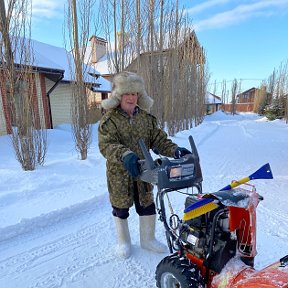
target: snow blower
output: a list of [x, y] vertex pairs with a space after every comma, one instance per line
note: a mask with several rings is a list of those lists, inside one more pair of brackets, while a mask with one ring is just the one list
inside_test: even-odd
[[[163, 259], [157, 266], [155, 275], [157, 287], [162, 288], [176, 287], [181, 288], [201, 287], [210, 288], [250, 288], [255, 287], [288, 288], [288, 255], [280, 259], [273, 264], [257, 272], [254, 267], [254, 259], [256, 255], [256, 209], [259, 202], [264, 199], [256, 191], [255, 186], [248, 184], [248, 181], [256, 179], [272, 179], [273, 175], [268, 163], [249, 176], [233, 182], [216, 192], [207, 194], [202, 194], [202, 175], [199, 157], [193, 138], [189, 135], [189, 140], [192, 153], [177, 159], [172, 160], [162, 156], [154, 160], [142, 140], [138, 141], [145, 159], [140, 160], [141, 171], [140, 180], [153, 184], [157, 187], [156, 203], [159, 219], [163, 222], [166, 234], [167, 243], [171, 254]], [[170, 215], [167, 215], [165, 200], [170, 192], [186, 194], [183, 219], [171, 211], [171, 204], [169, 200]], [[246, 188], [239, 188], [243, 183]]]

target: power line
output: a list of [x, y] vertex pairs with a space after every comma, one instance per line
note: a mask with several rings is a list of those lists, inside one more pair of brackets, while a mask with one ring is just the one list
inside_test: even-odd
[[[254, 78], [239, 78], [240, 81], [263, 81], [266, 79]], [[213, 82], [208, 85], [213, 85], [217, 84], [215, 85], [222, 84], [223, 82], [227, 83], [232, 82], [236, 79], [230, 80], [226, 80], [224, 79], [223, 81], [219, 82]]]

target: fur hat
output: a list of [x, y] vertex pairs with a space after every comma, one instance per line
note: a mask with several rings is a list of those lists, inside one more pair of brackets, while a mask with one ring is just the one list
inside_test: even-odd
[[152, 106], [154, 101], [147, 93], [145, 89], [144, 81], [142, 77], [134, 73], [125, 71], [118, 74], [114, 76], [113, 80], [112, 87], [111, 97], [102, 101], [101, 105], [105, 110], [116, 108], [120, 104], [122, 95], [126, 93], [138, 93], [138, 106], [145, 110], [149, 110]]

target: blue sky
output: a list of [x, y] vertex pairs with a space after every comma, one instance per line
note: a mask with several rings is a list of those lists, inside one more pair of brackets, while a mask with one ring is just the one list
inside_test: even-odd
[[[186, 9], [186, 11], [190, 16], [200, 42], [206, 51], [209, 69], [211, 76], [210, 81], [213, 85], [208, 88], [213, 93], [213, 88], [214, 82], [219, 83], [226, 79], [228, 87], [233, 79], [242, 80], [242, 90], [248, 89], [255, 86], [256, 87], [260, 84], [262, 79], [267, 79], [272, 73], [274, 69], [278, 69], [281, 63], [286, 63], [288, 59], [288, 0], [212, 0], [206, 1], [180, 0]], [[63, 47], [63, 31], [64, 5], [67, 0], [34, 0], [33, 7], [32, 36], [33, 39], [50, 44]], [[220, 90], [220, 84], [216, 87]]]

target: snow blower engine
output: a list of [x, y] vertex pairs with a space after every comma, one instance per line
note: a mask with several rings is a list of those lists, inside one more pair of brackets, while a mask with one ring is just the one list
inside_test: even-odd
[[[188, 137], [191, 148], [191, 154], [186, 155], [179, 159], [171, 159], [161, 156], [154, 160], [141, 139], [139, 143], [144, 156], [144, 160], [140, 160], [141, 170], [140, 180], [157, 186], [156, 204], [159, 217], [165, 226], [167, 243], [171, 254], [163, 259], [156, 268], [156, 285], [161, 288], [176, 287], [230, 288], [259, 287], [275, 287], [288, 288], [288, 255], [261, 271], [256, 271], [253, 267], [256, 254], [256, 207], [263, 198], [256, 191], [255, 187], [244, 183], [254, 179], [269, 179], [273, 178], [269, 163], [263, 166], [251, 175], [240, 180], [235, 181], [216, 192], [202, 195], [202, 175], [198, 152], [192, 136]], [[184, 206], [184, 215], [181, 220], [177, 214], [171, 213], [167, 217], [165, 199], [169, 192], [178, 192], [182, 194], [187, 194]], [[249, 189], [235, 188], [242, 184], [248, 185]], [[168, 200], [169, 206], [171, 206], [170, 200]]]

